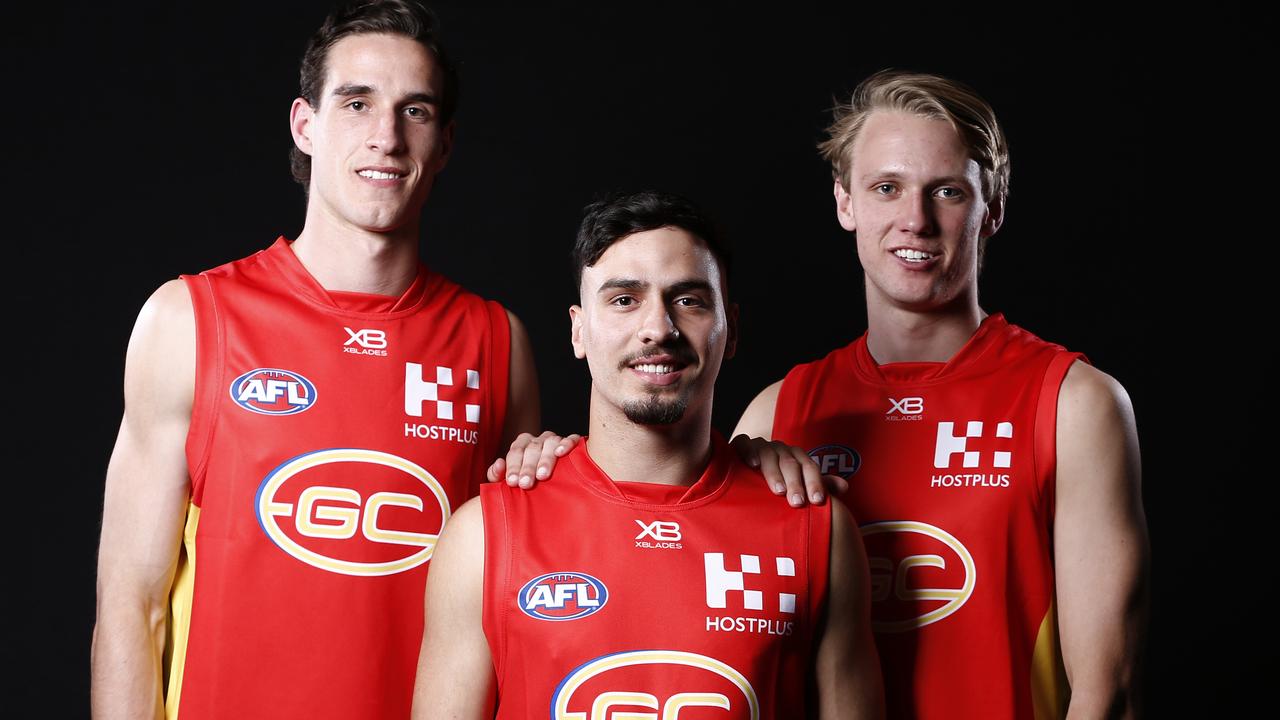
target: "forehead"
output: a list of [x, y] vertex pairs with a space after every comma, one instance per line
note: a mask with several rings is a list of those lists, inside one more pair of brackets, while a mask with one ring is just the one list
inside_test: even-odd
[[721, 290], [721, 273], [716, 259], [704, 242], [685, 230], [673, 227], [664, 227], [657, 229], [635, 233], [613, 243], [593, 264], [583, 269], [582, 286], [584, 291], [593, 292], [606, 282], [619, 279], [638, 280], [659, 288], [690, 280], [705, 281], [717, 290]]
[[327, 93], [342, 85], [370, 86], [376, 91], [398, 95], [425, 93], [439, 97], [443, 81], [440, 70], [430, 51], [419, 42], [405, 35], [385, 33], [361, 33], [344, 37], [331, 47], [326, 58], [323, 92]]
[[855, 178], [866, 174], [886, 171], [935, 175], [967, 175], [972, 171], [976, 179], [979, 168], [954, 128], [946, 121], [903, 112], [881, 110], [870, 113], [855, 141], [852, 151], [852, 173]]

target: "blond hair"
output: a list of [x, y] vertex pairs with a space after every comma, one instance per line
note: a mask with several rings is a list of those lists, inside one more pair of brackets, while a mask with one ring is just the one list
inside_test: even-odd
[[889, 69], [873, 74], [858, 85], [847, 104], [838, 105], [834, 110], [834, 119], [827, 131], [829, 138], [818, 145], [821, 156], [831, 163], [833, 176], [848, 191], [854, 142], [868, 117], [875, 110], [897, 111], [948, 122], [956, 131], [981, 170], [984, 199], [989, 203], [994, 200], [1004, 200], [1009, 188], [1010, 163], [1007, 141], [991, 106], [974, 91], [962, 83], [932, 74], [914, 73]]

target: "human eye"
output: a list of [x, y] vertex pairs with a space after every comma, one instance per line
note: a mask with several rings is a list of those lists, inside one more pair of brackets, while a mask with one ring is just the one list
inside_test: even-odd
[[895, 184], [887, 182], [876, 184], [871, 190], [876, 194], [886, 196], [894, 194], [896, 192], [897, 188]]
[[673, 302], [678, 306], [689, 308], [698, 308], [705, 307], [707, 303], [700, 297], [693, 295], [678, 296]]
[[345, 107], [355, 112], [361, 112], [368, 108], [367, 103], [361, 100], [353, 100], [348, 102]]
[[610, 300], [610, 304], [618, 307], [625, 308], [634, 306], [637, 302], [635, 297], [628, 295], [621, 295], [615, 297]]
[[404, 109], [404, 113], [411, 118], [417, 120], [427, 120], [430, 118], [430, 114], [428, 110], [421, 106], [413, 105], [415, 106], [409, 106]]
[[945, 186], [937, 189], [934, 194], [938, 197], [944, 199], [959, 199], [964, 197], [964, 192], [958, 188], [950, 186]]

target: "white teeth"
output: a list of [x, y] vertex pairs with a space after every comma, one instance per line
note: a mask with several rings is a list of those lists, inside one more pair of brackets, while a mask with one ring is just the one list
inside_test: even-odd
[[900, 249], [893, 252], [895, 255], [912, 262], [921, 262], [933, 258], [934, 254], [911, 249]]
[[374, 170], [363, 170], [357, 173], [363, 177], [374, 179], [395, 179], [403, 176], [399, 174], [382, 172]]
[[634, 366], [634, 367], [641, 372], [653, 374], [666, 374], [674, 371], [674, 367], [672, 365], [660, 364], [642, 364]]

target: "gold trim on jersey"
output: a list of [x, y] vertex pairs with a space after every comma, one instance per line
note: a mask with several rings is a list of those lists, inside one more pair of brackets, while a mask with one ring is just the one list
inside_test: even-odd
[[1065, 717], [1070, 694], [1070, 690], [1061, 655], [1055, 602], [1051, 601], [1038, 631], [1032, 658], [1030, 678], [1034, 716], [1036, 720], [1053, 720]]
[[187, 649], [189, 638], [192, 603], [195, 579], [196, 535], [201, 509], [193, 503], [189, 503], [183, 541], [183, 551], [180, 555], [171, 594], [171, 610], [166, 637], [164, 666], [167, 679], [165, 705], [166, 719], [173, 720], [177, 719]]

